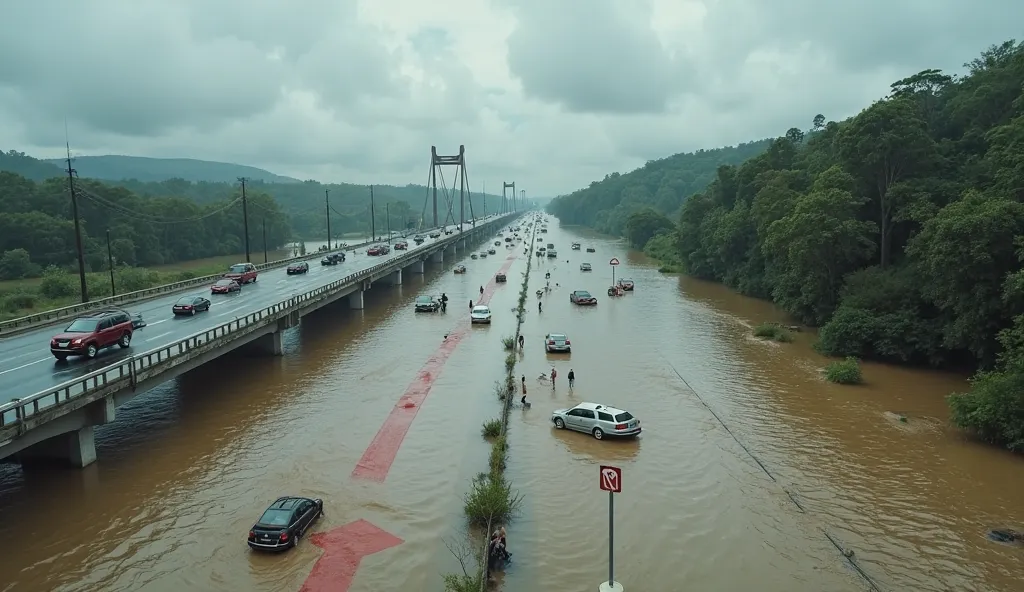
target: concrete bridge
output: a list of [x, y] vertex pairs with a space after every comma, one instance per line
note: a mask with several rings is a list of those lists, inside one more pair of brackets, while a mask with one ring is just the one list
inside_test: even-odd
[[[318, 309], [344, 300], [352, 309], [363, 309], [366, 294], [376, 282], [390, 285], [401, 284], [404, 274], [423, 274], [427, 264], [442, 264], [444, 260], [491, 237], [522, 214], [507, 214], [476, 221], [474, 226], [464, 225], [462, 230], [395, 253], [383, 261], [377, 257], [353, 258], [352, 265], [345, 264], [345, 276], [334, 279], [333, 267], [315, 275], [308, 291], [268, 303], [267, 295], [250, 300], [230, 321], [184, 336], [168, 332], [158, 345], [142, 353], [134, 353], [75, 378], [0, 405], [0, 459], [28, 463], [35, 461], [62, 461], [82, 468], [95, 461], [94, 427], [114, 421], [117, 407], [148, 390], [242, 346], [249, 346], [270, 355], [282, 355], [282, 332], [299, 324], [302, 317]], [[5, 391], [33, 382], [32, 374], [16, 375]], [[33, 371], [32, 362], [0, 373]], [[4, 355], [4, 343], [0, 341], [0, 356]]]

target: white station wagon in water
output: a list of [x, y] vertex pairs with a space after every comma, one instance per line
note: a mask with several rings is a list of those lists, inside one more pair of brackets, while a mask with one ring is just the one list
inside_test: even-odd
[[589, 402], [583, 402], [572, 408], [555, 410], [550, 418], [557, 429], [569, 429], [590, 434], [596, 439], [600, 440], [606, 437], [635, 437], [641, 434], [641, 422], [628, 412], [616, 408]]
[[478, 323], [491, 324], [491, 311], [488, 306], [478, 305], [473, 308], [471, 312], [471, 323]]

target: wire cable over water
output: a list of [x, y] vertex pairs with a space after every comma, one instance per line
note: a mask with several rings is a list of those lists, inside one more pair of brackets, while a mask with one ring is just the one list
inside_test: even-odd
[[[670, 361], [661, 355], [662, 359], [665, 363], [694, 396], [710, 413], [733, 439], [774, 483], [778, 484], [801, 513], [807, 513], [806, 509], [791, 490], [780, 482], [754, 452], [739, 438], [719, 415], [696, 390], [689, 383]], [[818, 526], [827, 540], [837, 549], [846, 561], [867, 584], [871, 592], [881, 592], [881, 589], [871, 576], [866, 573], [854, 556], [853, 550], [844, 547], [835, 536], [828, 532], [826, 528]]]

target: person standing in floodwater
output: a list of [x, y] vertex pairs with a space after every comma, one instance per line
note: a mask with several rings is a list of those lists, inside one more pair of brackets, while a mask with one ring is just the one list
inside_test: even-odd
[[[518, 338], [518, 341], [520, 350], [524, 350], [525, 338], [521, 333]], [[525, 385], [525, 375], [523, 379]]]
[[550, 373], [550, 378], [552, 386], [553, 391], [554, 389], [557, 376], [557, 372], [555, 368], [553, 366]]
[[574, 386], [575, 375], [573, 369], [570, 369], [567, 376], [569, 389], [570, 388], [571, 390]]
[[540, 301], [538, 301], [538, 313], [541, 313], [542, 311], [542, 302]]
[[474, 307], [473, 302], [471, 299], [469, 302], [469, 309], [472, 313], [473, 305]]

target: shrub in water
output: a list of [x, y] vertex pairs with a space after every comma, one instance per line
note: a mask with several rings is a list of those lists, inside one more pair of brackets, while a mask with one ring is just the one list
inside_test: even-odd
[[767, 339], [779, 342], [788, 342], [792, 341], [792, 337], [789, 331], [777, 323], [763, 323], [754, 328], [753, 332], [754, 336], [763, 339]]
[[515, 345], [515, 341], [514, 337], [508, 336], [502, 338], [502, 344], [505, 350], [509, 350], [513, 349]]
[[482, 428], [482, 435], [486, 438], [494, 438], [499, 436], [502, 429], [502, 425], [500, 419], [492, 419], [484, 422]]
[[[507, 458], [507, 450], [508, 450], [506, 437], [499, 435], [493, 442], [489, 460], [490, 474], [491, 478], [500, 478], [506, 466]], [[501, 425], [498, 421], [498, 430], [500, 434]]]
[[847, 385], [860, 384], [862, 380], [861, 370], [858, 359], [854, 357], [847, 357], [846, 359], [830, 363], [825, 369], [825, 376], [827, 380], [834, 383]]
[[470, 490], [466, 495], [464, 508], [467, 518], [472, 525], [478, 527], [487, 527], [489, 520], [493, 523], [507, 523], [517, 512], [523, 499], [502, 476], [497, 478], [481, 473], [473, 480]]
[[516, 361], [515, 354], [510, 354], [506, 357], [505, 364], [506, 369], [510, 372], [514, 369]]

